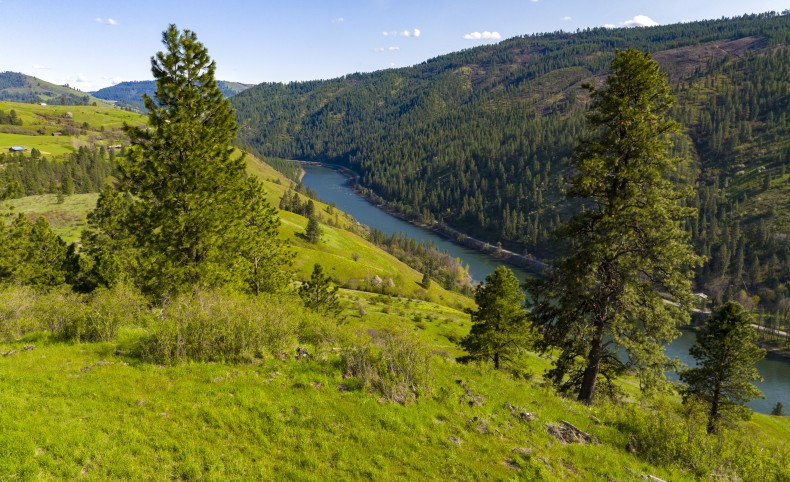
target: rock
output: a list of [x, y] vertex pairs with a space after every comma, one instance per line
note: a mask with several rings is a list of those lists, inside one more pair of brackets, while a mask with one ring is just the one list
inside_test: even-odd
[[449, 436], [447, 440], [457, 446], [461, 446], [462, 445], [462, 441], [457, 437], [453, 436]]
[[296, 350], [295, 359], [297, 360], [301, 360], [310, 359], [311, 357], [305, 348], [299, 346]]
[[522, 408], [513, 405], [505, 401], [504, 408], [509, 410], [511, 414], [519, 420], [523, 422], [530, 422], [536, 418], [536, 414], [529, 412]]
[[482, 396], [476, 394], [467, 386], [466, 386], [462, 380], [455, 381], [463, 388], [465, 393], [458, 398], [460, 403], [466, 402], [470, 407], [478, 406], [482, 406], [484, 404], [485, 398]]
[[532, 453], [532, 449], [524, 447], [515, 447], [517, 448], [513, 448], [512, 452], [521, 455], [529, 455]]
[[551, 424], [547, 424], [546, 427], [549, 434], [554, 436], [559, 439], [564, 443], [583, 443], [600, 444], [600, 441], [595, 437], [587, 433], [582, 431], [573, 425], [566, 421], [561, 421], [561, 425]]
[[518, 471], [522, 470], [521, 469], [520, 465], [514, 460], [512, 459], [508, 459], [503, 462], [503, 466], [504, 465], [509, 468]]
[[637, 440], [632, 438], [628, 443], [626, 446], [626, 449], [629, 453], [636, 454], [640, 451], [641, 447], [640, 445], [641, 445]]
[[349, 386], [343, 383], [339, 383], [337, 387], [337, 390], [341, 392], [349, 392], [351, 391]]
[[34, 345], [26, 345], [23, 347], [23, 351], [30, 351], [36, 348], [35, 347]]
[[15, 354], [18, 352], [14, 349], [12, 349], [7, 352], [3, 353], [2, 352], [2, 356], [7, 357], [5, 356], [10, 356]]
[[485, 434], [489, 433], [488, 422], [486, 419], [479, 417], [475, 416], [467, 422], [467, 427], [472, 428], [478, 432], [478, 433]]
[[602, 425], [602, 421], [593, 415], [590, 415], [590, 420], [596, 425]]

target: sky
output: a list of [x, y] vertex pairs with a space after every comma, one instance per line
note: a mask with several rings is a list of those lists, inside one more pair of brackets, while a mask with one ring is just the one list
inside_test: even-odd
[[651, 26], [790, 9], [790, 0], [344, 0], [193, 0], [0, 0], [0, 18], [4, 19], [0, 44], [0, 71], [20, 72], [59, 84], [66, 84], [87, 92], [123, 81], [152, 79], [150, 58], [162, 49], [161, 35], [170, 23], [195, 32], [217, 64], [217, 79], [253, 84], [336, 78], [346, 74], [409, 66], [444, 54], [521, 35], [562, 30], [571, 32], [589, 27]]

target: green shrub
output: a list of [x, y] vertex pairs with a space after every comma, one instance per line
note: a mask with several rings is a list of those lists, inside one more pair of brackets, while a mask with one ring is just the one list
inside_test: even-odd
[[184, 295], [167, 304], [158, 319], [152, 323], [150, 335], [140, 342], [140, 355], [146, 361], [163, 364], [175, 364], [187, 361], [217, 361], [240, 362], [267, 356], [280, 357], [291, 355], [299, 343], [310, 344], [315, 348], [331, 336], [331, 325], [318, 316], [302, 308], [296, 299], [273, 295], [263, 295], [256, 297], [234, 294], [224, 294], [216, 291]]
[[377, 331], [372, 337], [363, 338], [364, 335], [359, 336], [355, 342], [344, 348], [342, 355], [342, 363], [345, 375], [349, 377], [355, 377], [364, 387], [368, 387], [378, 392], [388, 400], [403, 404], [411, 402], [423, 395], [429, 394], [432, 387], [430, 369], [430, 353], [414, 336], [404, 332]]
[[120, 327], [145, 324], [149, 312], [146, 299], [133, 287], [123, 284], [119, 284], [111, 288], [99, 288], [89, 295], [78, 295], [71, 293], [58, 293], [41, 297], [39, 310], [40, 316], [46, 319], [48, 327], [56, 339], [80, 342], [103, 342], [115, 340]]
[[[700, 479], [715, 478], [723, 480], [788, 480], [790, 476], [790, 452], [781, 447], [767, 448], [740, 427], [733, 429], [722, 430], [720, 434], [707, 435], [707, 420], [704, 407], [698, 403], [682, 408], [672, 402], [658, 401], [651, 407], [628, 404], [620, 411], [621, 431], [632, 434], [630, 445], [639, 457], [654, 465], [676, 466], [681, 469], [690, 471]], [[613, 411], [620, 410], [612, 406]]]

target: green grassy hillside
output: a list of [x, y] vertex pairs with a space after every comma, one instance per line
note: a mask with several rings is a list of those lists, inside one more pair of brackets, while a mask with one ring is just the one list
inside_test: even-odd
[[62, 86], [50, 83], [34, 77], [19, 73], [6, 71], [0, 73], [0, 101], [9, 101], [29, 103], [43, 103], [63, 105], [85, 105], [95, 104], [107, 105], [104, 101], [93, 96], [71, 88], [66, 85]]
[[45, 156], [60, 156], [77, 151], [79, 147], [110, 146], [124, 143], [125, 136], [121, 129], [124, 123], [132, 125], [144, 124], [147, 120], [143, 116], [106, 105], [90, 106], [69, 106], [29, 104], [24, 103], [0, 101], [0, 110], [7, 113], [13, 110], [21, 121], [21, 125], [0, 125], [0, 153], [6, 153], [11, 146], [21, 146], [30, 151], [34, 148], [39, 150]]

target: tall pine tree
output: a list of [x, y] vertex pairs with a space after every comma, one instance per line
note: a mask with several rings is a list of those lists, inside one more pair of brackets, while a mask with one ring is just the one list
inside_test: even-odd
[[[155, 99], [143, 95], [148, 112], [148, 127], [126, 126], [132, 146], [125, 161], [119, 165], [119, 190], [131, 195], [132, 201], [121, 223], [131, 237], [139, 255], [137, 282], [149, 293], [158, 296], [202, 286], [230, 285], [260, 289], [262, 263], [283, 268], [289, 258], [280, 256], [284, 246], [276, 240], [276, 213], [260, 194], [260, 183], [246, 174], [244, 157], [235, 155], [230, 144], [237, 130], [233, 111], [215, 81], [215, 65], [193, 31], [179, 31], [173, 24], [163, 34], [164, 50], [152, 58], [152, 72], [156, 82]], [[264, 244], [268, 247], [268, 254], [256, 248]]]
[[[535, 305], [533, 312], [534, 322], [541, 326], [546, 345], [560, 348], [560, 355], [549, 375], [561, 389], [578, 390], [579, 401], [592, 403], [600, 376], [611, 381], [624, 367], [615, 356], [618, 348], [627, 352], [631, 365], [637, 368], [643, 389], [660, 386], [668, 360], [663, 351], [664, 346], [677, 335], [676, 325], [686, 321], [692, 297], [690, 288], [691, 268], [700, 262], [688, 242], [689, 235], [681, 229], [681, 221], [693, 214], [693, 210], [680, 206], [686, 194], [676, 189], [667, 178], [680, 161], [667, 156], [669, 145], [668, 135], [679, 127], [666, 116], [673, 100], [659, 66], [648, 54], [630, 49], [617, 52], [612, 62], [610, 75], [601, 91], [588, 86], [592, 100], [588, 121], [589, 135], [576, 149], [573, 172], [567, 192], [568, 198], [583, 202], [586, 208], [558, 230], [557, 235], [568, 243], [569, 254], [557, 260], [545, 278], [530, 282], [528, 288]], [[664, 296], [671, 296], [673, 303], [664, 302]]]

